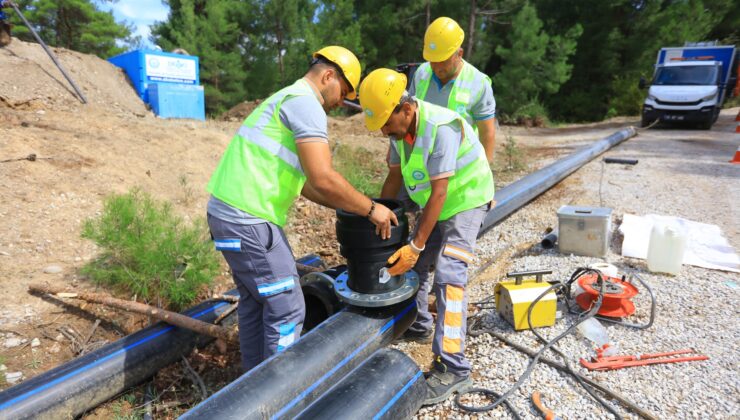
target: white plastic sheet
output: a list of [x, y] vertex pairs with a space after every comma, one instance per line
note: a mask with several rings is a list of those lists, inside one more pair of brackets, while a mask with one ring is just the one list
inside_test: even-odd
[[723, 235], [721, 229], [715, 225], [701, 223], [677, 217], [654, 215], [640, 216], [625, 214], [619, 230], [624, 236], [622, 247], [622, 256], [646, 259], [651, 230], [654, 223], [660, 221], [670, 225], [676, 226], [685, 231], [687, 235], [687, 243], [683, 263], [684, 264], [718, 270], [735, 272], [740, 273], [740, 259]]

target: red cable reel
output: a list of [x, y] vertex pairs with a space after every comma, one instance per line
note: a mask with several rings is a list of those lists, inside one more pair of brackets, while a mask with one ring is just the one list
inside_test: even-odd
[[[603, 297], [602, 304], [597, 313], [599, 315], [607, 317], [621, 318], [629, 316], [635, 312], [635, 305], [629, 300], [638, 294], [637, 288], [630, 283], [622, 280], [619, 278], [602, 275], [602, 277], [605, 281], [603, 289]], [[585, 311], [590, 310], [599, 295], [599, 286], [597, 285], [598, 275], [594, 273], [584, 275], [579, 278], [577, 282], [583, 292], [577, 295], [575, 299], [577, 304]]]

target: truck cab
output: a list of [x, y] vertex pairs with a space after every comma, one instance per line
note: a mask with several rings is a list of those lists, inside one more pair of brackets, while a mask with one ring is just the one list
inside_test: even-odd
[[[724, 47], [705, 47], [665, 48], [660, 51], [654, 73], [642, 111], [642, 127], [648, 126], [657, 120], [664, 122], [683, 122], [696, 124], [704, 129], [709, 129], [716, 120], [725, 98], [731, 90], [731, 63], [733, 63], [735, 53], [734, 46]], [[645, 87], [645, 83], [642, 79], [639, 87]]]

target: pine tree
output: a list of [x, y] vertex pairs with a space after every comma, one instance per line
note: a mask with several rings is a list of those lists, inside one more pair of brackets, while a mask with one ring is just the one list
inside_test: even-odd
[[170, 15], [168, 21], [156, 24], [152, 30], [153, 38], [157, 44], [167, 51], [179, 48], [199, 57], [201, 82], [205, 87], [206, 105], [209, 113], [220, 113], [244, 99], [246, 93], [245, 86], [246, 73], [243, 68], [243, 63], [239, 44], [241, 33], [237, 17], [239, 8], [243, 7], [243, 2], [236, 0], [209, 1], [201, 0], [170, 0]]
[[581, 28], [577, 25], [573, 26], [563, 35], [549, 36], [543, 29], [543, 22], [538, 18], [536, 8], [527, 1], [512, 20], [511, 31], [507, 34], [508, 46], [500, 45], [494, 50], [503, 62], [500, 72], [494, 76], [494, 84], [497, 94], [497, 106], [505, 114], [512, 116], [525, 107], [539, 102], [543, 96], [555, 93], [570, 76], [572, 66], [568, 62], [569, 57], [576, 51], [576, 40], [581, 33]]
[[[53, 46], [62, 47], [84, 53], [95, 54], [104, 59], [120, 53], [126, 50], [126, 44], [135, 43], [136, 39], [131, 37], [132, 31], [131, 25], [116, 23], [111, 12], [99, 11], [92, 0], [20, 0], [15, 2], [26, 18], [45, 43]], [[31, 42], [36, 42], [32, 35], [15, 13], [11, 13], [11, 21], [15, 26], [13, 34], [19, 38]]]

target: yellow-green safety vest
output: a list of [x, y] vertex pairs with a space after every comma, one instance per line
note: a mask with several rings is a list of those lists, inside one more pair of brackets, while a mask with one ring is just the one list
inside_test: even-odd
[[251, 215], [265, 219], [279, 226], [284, 226], [290, 206], [300, 194], [306, 180], [297, 151], [294, 135], [281, 121], [279, 115], [281, 105], [287, 98], [306, 95], [315, 95], [307, 81], [300, 79], [293, 84], [279, 91], [260, 104], [246, 119], [228, 146], [207, 186], [207, 191], [220, 200]]
[[460, 212], [478, 207], [492, 201], [494, 194], [494, 180], [485, 155], [484, 149], [474, 133], [471, 126], [457, 114], [448, 109], [422, 101], [417, 101], [419, 109], [417, 135], [408, 158], [404, 152], [404, 139], [396, 140], [396, 146], [401, 158], [401, 169], [405, 186], [411, 199], [423, 208], [431, 196], [431, 182], [426, 164], [433, 151], [438, 127], [457, 121], [461, 124], [463, 136], [456, 158], [455, 173], [449, 179], [446, 199], [439, 217], [440, 222], [446, 220]]
[[[485, 74], [481, 72], [464, 60], [463, 61], [463, 69], [453, 82], [453, 86], [448, 99], [447, 108], [456, 112], [464, 118], [473, 128], [477, 132], [477, 127], [475, 122], [471, 113], [472, 108], [481, 98], [485, 91], [486, 85], [491, 85], [491, 79]], [[415, 97], [424, 101], [432, 78], [433, 72], [429, 63], [425, 62], [417, 69], [414, 77]]]

